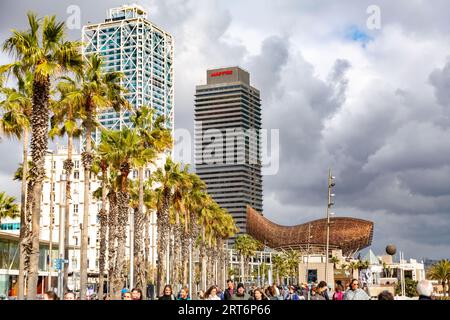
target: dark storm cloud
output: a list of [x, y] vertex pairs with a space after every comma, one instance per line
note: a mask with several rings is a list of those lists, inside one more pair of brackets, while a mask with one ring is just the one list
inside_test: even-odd
[[281, 76], [281, 72], [287, 61], [289, 56], [289, 37], [271, 36], [264, 40], [261, 47], [261, 51], [258, 55], [249, 57], [248, 62], [245, 66], [251, 74], [250, 82], [261, 91], [262, 100], [270, 99], [273, 93], [279, 88]]
[[432, 72], [429, 79], [435, 90], [435, 94], [438, 101], [442, 106], [446, 107], [450, 107], [450, 57], [449, 60], [445, 66], [441, 69], [437, 69]]

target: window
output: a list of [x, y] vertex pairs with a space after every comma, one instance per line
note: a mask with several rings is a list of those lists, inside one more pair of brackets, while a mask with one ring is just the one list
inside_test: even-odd
[[72, 267], [73, 269], [77, 269], [78, 268], [77, 264], [77, 260], [76, 257], [73, 257], [72, 260]]
[[316, 282], [317, 280], [317, 271], [316, 269], [314, 270], [307, 270], [308, 274], [308, 283], [312, 282]]
[[75, 160], [77, 161], [74, 161], [74, 167], [75, 169], [79, 169], [79, 160]]
[[73, 213], [78, 213], [79, 212], [78, 209], [78, 204], [74, 204], [73, 207]]
[[56, 161], [53, 161], [52, 164], [52, 168], [55, 169], [56, 169]]
[[79, 171], [74, 171], [74, 179], [79, 179]]

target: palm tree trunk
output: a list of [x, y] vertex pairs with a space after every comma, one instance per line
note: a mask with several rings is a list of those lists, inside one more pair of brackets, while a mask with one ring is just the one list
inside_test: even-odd
[[22, 246], [24, 253], [24, 294], [28, 297], [27, 287], [28, 285], [28, 279], [30, 268], [30, 256], [32, 252], [32, 235], [31, 231], [32, 219], [32, 206], [34, 202], [34, 195], [33, 190], [34, 184], [34, 180], [30, 179], [27, 184], [26, 207], [25, 220], [24, 229], [25, 227], [24, 237], [22, 241]]
[[207, 288], [206, 289], [207, 283], [207, 264], [206, 249], [204, 243], [200, 244], [200, 251], [201, 271], [201, 277], [200, 281], [201, 285], [201, 289], [205, 291]]
[[26, 204], [27, 193], [28, 159], [28, 151], [29, 135], [28, 128], [24, 128], [23, 135], [23, 163], [22, 170], [21, 193], [21, 202], [20, 225], [19, 248], [19, 265], [18, 288], [18, 299], [23, 301], [24, 297], [25, 269], [26, 252], [23, 246], [23, 241], [28, 232], [28, 229], [26, 221], [27, 203]]
[[118, 237], [117, 241], [118, 245], [116, 259], [116, 263], [114, 271], [114, 277], [115, 283], [113, 283], [114, 299], [120, 300], [120, 292], [124, 284], [124, 278], [123, 271], [125, 260], [125, 254], [126, 232], [126, 228], [128, 220], [129, 199], [129, 195], [127, 191], [119, 191], [117, 195], [118, 207]]
[[118, 216], [117, 195], [114, 190], [110, 190], [108, 195], [109, 203], [108, 236], [108, 273], [109, 279], [108, 284], [109, 288], [109, 292], [111, 296], [115, 295], [113, 283], [115, 283], [114, 274], [115, 265], [116, 257], [116, 242], [117, 236]]
[[173, 264], [173, 275], [172, 280], [175, 285], [179, 285], [180, 283], [180, 265], [181, 261], [180, 256], [181, 252], [180, 248], [181, 244], [181, 228], [180, 223], [179, 214], [177, 211], [176, 216], [176, 220], [175, 224], [173, 228], [174, 232], [173, 233], [173, 259], [170, 261], [173, 261], [172, 266]]
[[[69, 243], [70, 221], [70, 211], [71, 189], [71, 178], [72, 170], [74, 165], [72, 160], [73, 136], [70, 134], [68, 134], [68, 149], [67, 158], [64, 162], [64, 169], [66, 173], [66, 184], [65, 207], [65, 222], [64, 229], [65, 227], [64, 235], [65, 233], [64, 242], [64, 259], [69, 259]], [[63, 279], [64, 287], [64, 291], [68, 291], [68, 270], [67, 266], [64, 269], [64, 281]]]
[[81, 232], [80, 274], [80, 296], [81, 300], [85, 300], [86, 298], [88, 275], [87, 276], [88, 264], [87, 257], [89, 229], [89, 215], [90, 193], [89, 187], [90, 185], [90, 176], [93, 159], [91, 152], [92, 146], [92, 131], [93, 117], [92, 112], [88, 111], [88, 114], [86, 122], [86, 143], [85, 150], [82, 154], [82, 160], [84, 168], [84, 187], [83, 222]]
[[223, 282], [225, 275], [225, 269], [226, 269], [224, 265], [225, 257], [224, 246], [223, 239], [219, 238], [217, 243], [218, 261], [218, 266], [216, 284], [217, 284], [224, 288], [225, 287]]
[[99, 260], [99, 286], [97, 294], [99, 300], [103, 300], [104, 286], [104, 276], [106, 257], [106, 242], [108, 221], [108, 217], [106, 209], [107, 195], [107, 190], [106, 186], [107, 178], [107, 168], [105, 163], [102, 163], [102, 207], [99, 213], [100, 231], [100, 237]]
[[168, 282], [171, 282], [174, 286], [174, 290], [178, 290], [177, 285], [174, 281], [174, 242], [173, 244], [174, 239], [173, 234], [174, 234], [173, 227], [174, 226], [170, 225], [169, 230], [169, 255], [168, 266], [166, 266], [166, 268], [168, 267], [169, 269], [169, 278]]
[[144, 206], [144, 170], [142, 167], [138, 169], [139, 189], [138, 209], [135, 213], [134, 226], [134, 230], [135, 234], [134, 238], [135, 278], [135, 287], [142, 289], [143, 297], [145, 299], [147, 289], [146, 272], [144, 257], [143, 252], [143, 235], [144, 219], [145, 219], [143, 210]]
[[[146, 274], [149, 272], [150, 268], [151, 253], [150, 242], [150, 214], [151, 214], [147, 208], [147, 212], [145, 214], [145, 229], [144, 233], [145, 233], [144, 237], [145, 255], [145, 270]], [[154, 284], [153, 273], [153, 268], [152, 266], [152, 271], [150, 275], [150, 281], [153, 285]]]
[[45, 177], [45, 171], [44, 166], [45, 156], [48, 144], [48, 132], [49, 110], [48, 105], [49, 97], [50, 81], [48, 75], [45, 79], [41, 79], [35, 76], [33, 83], [33, 103], [31, 121], [32, 127], [31, 152], [33, 164], [32, 170], [34, 181], [33, 189], [32, 218], [32, 225], [31, 236], [32, 250], [30, 256], [30, 267], [28, 281], [28, 300], [35, 300], [37, 295], [38, 272], [39, 262], [39, 242], [40, 222], [43, 181]]
[[165, 190], [163, 197], [163, 203], [161, 209], [157, 211], [157, 227], [158, 231], [157, 236], [157, 254], [158, 258], [157, 277], [157, 292], [160, 297], [163, 293], [163, 289], [165, 284], [166, 278], [166, 258], [168, 238], [169, 224], [169, 215], [168, 211], [169, 205], [169, 191]]
[[181, 266], [182, 270], [181, 271], [182, 277], [181, 281], [183, 285], [187, 284], [188, 280], [188, 266], [189, 260], [188, 262], [189, 248], [189, 239], [188, 235], [184, 232], [182, 232], [181, 237]]
[[214, 280], [213, 259], [214, 253], [212, 248], [210, 247], [208, 247], [206, 251], [207, 253], [207, 288], [212, 285], [214, 284]]

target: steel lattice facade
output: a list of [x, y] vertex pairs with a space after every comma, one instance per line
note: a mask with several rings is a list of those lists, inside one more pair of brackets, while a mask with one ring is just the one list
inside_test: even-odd
[[121, 7], [110, 9], [108, 17], [104, 23], [85, 25], [82, 32], [83, 52], [85, 59], [95, 52], [104, 58], [104, 70], [108, 72], [115, 71], [122, 72], [124, 76], [121, 81], [121, 85], [126, 89], [124, 95], [132, 106], [132, 110], [126, 110], [119, 112], [108, 110], [100, 114], [98, 120], [103, 127], [116, 130], [131, 126], [130, 116], [133, 114], [133, 110], [144, 105], [149, 106], [155, 110], [157, 115], [163, 115], [166, 120], [166, 126], [173, 131], [174, 123], [174, 90], [173, 77], [174, 73], [173, 66], [174, 42], [171, 35], [147, 20], [147, 13], [143, 8], [137, 5], [126, 5]]

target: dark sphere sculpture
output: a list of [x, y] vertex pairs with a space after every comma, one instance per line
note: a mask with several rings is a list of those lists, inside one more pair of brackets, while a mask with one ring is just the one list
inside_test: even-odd
[[386, 252], [387, 254], [392, 256], [395, 255], [396, 251], [396, 246], [391, 244], [386, 247]]

